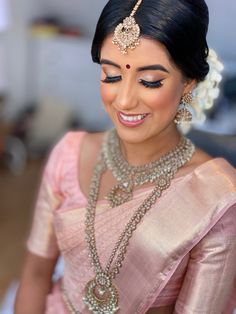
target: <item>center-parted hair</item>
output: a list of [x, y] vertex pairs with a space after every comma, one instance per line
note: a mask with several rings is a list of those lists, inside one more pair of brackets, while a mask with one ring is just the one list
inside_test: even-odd
[[[198, 82], [204, 80], [209, 70], [209, 66], [207, 62], [208, 48], [206, 37], [208, 29], [209, 19], [209, 15], [208, 8], [204, 0], [143, 0], [138, 10], [134, 16], [141, 29], [141, 36], [148, 39], [156, 40], [164, 45], [174, 63], [181, 71], [184, 76], [190, 79], [196, 79]], [[97, 25], [92, 45], [92, 58], [95, 63], [100, 63], [100, 54], [102, 45], [106, 37], [114, 32], [116, 26], [129, 16], [138, 0], [109, 0], [102, 12]]]

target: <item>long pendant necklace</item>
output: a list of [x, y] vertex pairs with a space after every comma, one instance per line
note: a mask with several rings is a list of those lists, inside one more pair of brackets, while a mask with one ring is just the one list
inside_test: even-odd
[[[96, 208], [99, 192], [100, 183], [102, 175], [108, 168], [107, 159], [104, 155], [104, 149], [109, 154], [113, 148], [113, 141], [110, 141], [114, 131], [110, 131], [105, 141], [94, 170], [91, 182], [87, 208], [86, 213], [85, 226], [86, 240], [92, 265], [96, 276], [88, 282], [85, 288], [85, 295], [83, 300], [92, 314], [115, 314], [119, 309], [119, 297], [118, 290], [114, 285], [113, 281], [119, 272], [122, 266], [130, 239], [137, 226], [145, 215], [151, 208], [162, 194], [163, 191], [169, 187], [170, 183], [178, 169], [187, 163], [191, 158], [195, 150], [195, 148], [191, 141], [185, 138], [181, 139], [181, 143], [176, 148], [159, 160], [159, 166], [163, 169], [155, 181], [155, 186], [151, 192], [135, 212], [119, 237], [104, 269], [102, 268], [96, 247], [95, 230], [95, 216]], [[75, 308], [68, 298], [68, 294], [64, 291], [66, 303], [70, 309], [71, 313], [80, 313], [73, 308]], [[114, 170], [112, 166], [108, 169]]]

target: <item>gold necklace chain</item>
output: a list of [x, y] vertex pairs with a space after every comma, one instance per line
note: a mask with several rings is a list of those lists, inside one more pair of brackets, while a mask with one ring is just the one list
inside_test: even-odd
[[[169, 169], [167, 173], [159, 177], [154, 188], [143, 202], [134, 213], [132, 217], [123, 230], [117, 241], [104, 270], [101, 265], [96, 246], [95, 231], [95, 219], [96, 205], [98, 197], [101, 177], [107, 168], [106, 161], [104, 157], [103, 151], [101, 151], [92, 176], [86, 214], [85, 227], [86, 239], [92, 266], [94, 269], [95, 277], [87, 283], [83, 300], [92, 314], [115, 314], [119, 309], [119, 295], [117, 289], [112, 281], [119, 272], [122, 266], [130, 239], [133, 233], [136, 229], [138, 225], [145, 215], [151, 208], [162, 194], [162, 192], [170, 186], [171, 181], [178, 169], [187, 163], [191, 158], [195, 150], [194, 146], [190, 140], [184, 138], [184, 143], [177, 166], [176, 165], [175, 153], [173, 156], [173, 167]], [[64, 296], [66, 296], [66, 302], [71, 313], [78, 314], [80, 313], [78, 312], [70, 301], [64, 289]], [[171, 153], [173, 154], [174, 149]]]

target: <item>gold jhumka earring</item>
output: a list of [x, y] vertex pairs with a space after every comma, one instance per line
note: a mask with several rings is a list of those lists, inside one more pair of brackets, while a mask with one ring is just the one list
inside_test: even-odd
[[193, 100], [192, 92], [190, 92], [186, 94], [181, 98], [181, 101], [179, 105], [177, 113], [175, 117], [174, 122], [177, 124], [190, 124], [192, 121], [193, 117], [191, 112], [189, 108]]
[[122, 23], [119, 24], [115, 29], [112, 43], [118, 46], [118, 47], [122, 54], [126, 54], [128, 53], [127, 49], [134, 49], [139, 45], [140, 41], [139, 36], [140, 38], [140, 28], [135, 19], [134, 16], [140, 5], [142, 1], [143, 0], [139, 0], [136, 4], [129, 17], [125, 18]]

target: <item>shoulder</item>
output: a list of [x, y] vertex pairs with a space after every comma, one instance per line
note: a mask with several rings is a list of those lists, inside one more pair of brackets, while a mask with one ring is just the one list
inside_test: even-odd
[[192, 163], [195, 167], [199, 166], [204, 163], [208, 161], [213, 159], [213, 157], [204, 151], [198, 148], [197, 148], [194, 155], [193, 154]]
[[105, 132], [93, 133], [89, 133], [85, 131], [70, 131], [65, 134], [57, 143], [54, 147], [52, 151], [52, 155], [60, 155], [61, 160], [63, 156], [67, 159], [73, 157], [77, 158], [79, 154], [80, 155], [86, 155], [87, 157], [96, 156], [101, 146]]
[[53, 145], [53, 146], [50, 152], [50, 158], [56, 158], [56, 156], [59, 156], [61, 160], [62, 158], [63, 160], [63, 156], [67, 156], [70, 154], [74, 155], [75, 153], [77, 156], [78, 151], [80, 148], [83, 138], [87, 135], [86, 131], [70, 131], [66, 133]]
[[105, 134], [105, 132], [100, 132], [96, 133], [86, 133], [83, 138], [81, 142], [80, 149], [80, 158], [83, 164], [83, 161], [86, 162], [90, 160], [93, 160], [95, 164], [95, 162], [99, 153]]
[[223, 178], [221, 179], [226, 182], [232, 181], [236, 189], [236, 171], [235, 167], [230, 164], [227, 160], [222, 157], [214, 157], [214, 158], [203, 151], [199, 149], [197, 149], [195, 154], [194, 155], [190, 164], [193, 168], [193, 172], [196, 174], [204, 174], [207, 178], [207, 175], [211, 176], [215, 175], [218, 179]]
[[225, 159], [220, 157], [214, 158], [201, 150], [197, 149], [191, 161], [183, 168], [178, 176], [182, 178], [182, 180], [178, 181], [182, 190], [184, 188], [188, 198], [192, 197], [193, 202], [206, 208], [210, 204], [210, 208], [214, 208], [214, 204], [220, 208], [236, 202], [236, 169]]
[[53, 145], [51, 150], [49, 152], [48, 157], [46, 161], [46, 165], [45, 170], [48, 172], [52, 172], [62, 173], [62, 169], [66, 168], [65, 167], [65, 163], [66, 165], [69, 163], [73, 163], [74, 161], [77, 157], [80, 145], [81, 140], [85, 134], [87, 132], [79, 131], [75, 131], [77, 132], [70, 131], [65, 134]]
[[61, 160], [65, 159], [67, 160], [73, 158], [78, 158], [78, 155], [82, 154], [90, 157], [97, 154], [101, 146], [105, 132], [101, 133], [89, 133], [85, 131], [70, 131], [65, 134], [54, 146], [50, 154], [50, 159], [54, 159], [58, 157]]
[[179, 170], [178, 176], [182, 177], [183, 176], [193, 173], [197, 168], [207, 163], [208, 161], [213, 160], [213, 157], [208, 154], [202, 150], [197, 148], [192, 158], [184, 167]]
[[182, 168], [180, 170], [178, 174], [181, 177], [190, 174], [205, 173], [206, 177], [207, 175], [208, 171], [210, 175], [214, 173], [221, 174], [222, 177], [229, 175], [233, 178], [236, 178], [236, 170], [227, 160], [222, 157], [213, 157], [204, 151], [198, 148], [196, 148], [196, 150], [191, 160]]
[[97, 150], [100, 149], [102, 142], [106, 133], [107, 132], [98, 132], [96, 133], [86, 133], [84, 136], [82, 144], [85, 148], [86, 145], [87, 149]]
[[58, 142], [55, 147], [58, 147], [62, 149], [67, 149], [75, 147], [78, 147], [78, 145], [81, 141], [83, 137], [87, 134], [85, 131], [69, 131], [63, 136], [61, 138]]

